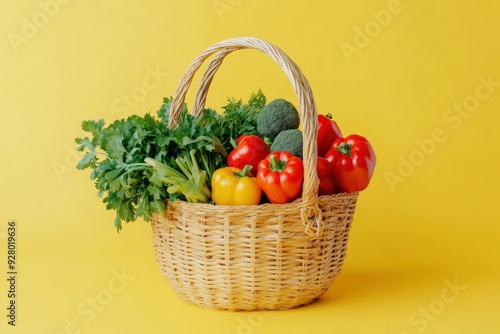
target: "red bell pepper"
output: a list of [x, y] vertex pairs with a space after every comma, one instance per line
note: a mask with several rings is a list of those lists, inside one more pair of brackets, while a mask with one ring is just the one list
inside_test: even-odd
[[345, 138], [340, 138], [334, 141], [329, 151], [325, 154], [325, 159], [332, 163], [334, 180], [337, 191], [350, 192], [361, 191], [367, 188], [373, 174], [376, 163], [376, 157], [373, 148], [366, 138], [358, 135], [350, 135]]
[[333, 169], [331, 164], [324, 158], [318, 157], [317, 162], [317, 174], [320, 182], [319, 185], [318, 194], [319, 196], [326, 195], [330, 195], [334, 194], [335, 189], [333, 177]]
[[318, 116], [318, 133], [317, 138], [318, 156], [323, 157], [330, 148], [333, 142], [338, 138], [342, 138], [343, 136], [341, 131], [336, 122], [332, 120], [331, 114], [324, 115], [320, 114]]
[[301, 159], [285, 151], [280, 152], [272, 152], [263, 160], [259, 163], [257, 177], [257, 182], [266, 195], [270, 202], [276, 204], [281, 204], [293, 201], [301, 195], [303, 179], [303, 163]]
[[236, 139], [236, 148], [230, 152], [227, 159], [227, 163], [229, 167], [234, 167], [242, 170], [247, 165], [251, 165], [252, 167], [251, 171], [252, 175], [256, 175], [258, 170], [258, 163], [262, 160], [270, 153], [270, 149], [267, 143], [261, 138], [255, 135], [242, 135]]

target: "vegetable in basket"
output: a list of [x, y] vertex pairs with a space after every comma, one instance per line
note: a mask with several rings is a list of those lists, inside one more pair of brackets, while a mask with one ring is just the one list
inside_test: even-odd
[[272, 143], [270, 147], [272, 151], [285, 151], [289, 152], [293, 155], [298, 157], [302, 159], [303, 157], [303, 140], [302, 131], [298, 129], [288, 129], [290, 130], [285, 130], [279, 133], [276, 137]]
[[281, 204], [293, 201], [301, 195], [303, 179], [303, 163], [301, 159], [285, 151], [280, 152], [271, 152], [265, 159], [260, 162], [257, 176], [257, 180], [260, 187], [271, 203], [277, 204]]
[[237, 145], [233, 151], [228, 155], [227, 162], [228, 166], [242, 169], [247, 165], [251, 165], [251, 171], [253, 175], [257, 175], [258, 166], [259, 162], [263, 159], [270, 153], [270, 149], [266, 142], [261, 137], [254, 135], [242, 135], [235, 140], [234, 144]]
[[206, 183], [207, 174], [205, 170], [200, 170], [195, 157], [193, 149], [188, 157], [181, 156], [176, 158], [175, 162], [182, 172], [180, 172], [166, 164], [151, 158], [145, 158], [145, 162], [153, 167], [154, 171], [150, 179], [151, 183], [160, 186], [164, 184], [168, 185], [167, 191], [170, 195], [174, 195], [178, 193], [183, 195], [187, 202], [196, 203], [208, 203], [211, 198], [211, 192]]
[[85, 153], [77, 165], [78, 169], [91, 169], [90, 179], [94, 181], [98, 196], [102, 197], [107, 209], [116, 211], [114, 225], [119, 232], [122, 228], [122, 222], [130, 222], [141, 218], [148, 222], [154, 214], [165, 210], [166, 200], [183, 200], [195, 202], [208, 202], [210, 198], [209, 190], [213, 172], [226, 165], [227, 153], [226, 147], [231, 148], [230, 139], [252, 131], [256, 132], [256, 120], [258, 111], [265, 105], [265, 97], [260, 90], [257, 94], [252, 94], [247, 104], [231, 99], [222, 115], [210, 109], [205, 109], [200, 117], [193, 117], [184, 106], [181, 112], [177, 128], [171, 129], [167, 128], [171, 98], [165, 98], [156, 118], [148, 113], [143, 116], [134, 115], [124, 119], [119, 119], [106, 126], [104, 120], [88, 120], [82, 122], [82, 129], [90, 135], [86, 137], [76, 138], [77, 150]]
[[334, 141], [330, 149], [325, 155], [325, 159], [329, 161], [333, 168], [334, 181], [338, 191], [349, 192], [361, 191], [367, 188], [373, 174], [376, 163], [376, 157], [373, 149], [371, 145], [365, 137], [358, 135], [350, 135], [345, 138], [339, 138]]
[[242, 170], [234, 167], [227, 167], [219, 169], [213, 174], [212, 183], [212, 198], [216, 205], [258, 205], [261, 199], [261, 190], [255, 178], [250, 176], [249, 173], [252, 168], [252, 165], [246, 165]]
[[[79, 151], [87, 151], [76, 167], [80, 169], [91, 168], [90, 178], [95, 181], [95, 186], [107, 209], [117, 211], [114, 224], [118, 231], [122, 228], [122, 221], [130, 222], [140, 217], [148, 221], [154, 213], [164, 211], [167, 197], [172, 200], [204, 197], [205, 188], [187, 188], [183, 191], [173, 192], [170, 186], [177, 185], [179, 190], [184, 189], [186, 179], [200, 180], [204, 178], [209, 179], [214, 170], [221, 166], [225, 160], [225, 151], [217, 138], [212, 136], [208, 129], [199, 125], [194, 117], [183, 112], [181, 126], [174, 130], [168, 129], [164, 120], [155, 118], [147, 113], [143, 118], [135, 115], [114, 122], [105, 128], [105, 121], [83, 121], [82, 126], [83, 130], [91, 133], [90, 137], [76, 139]], [[168, 184], [161, 180], [153, 165], [145, 162], [148, 156], [170, 166], [172, 174], [175, 169], [179, 174]], [[184, 168], [179, 164], [188, 164], [192, 161], [197, 161], [200, 168]], [[193, 171], [189, 174], [183, 174], [189, 170]]]
[[261, 110], [266, 104], [266, 97], [259, 88], [258, 92], [251, 94], [246, 104], [241, 100], [229, 99], [227, 105], [222, 107], [223, 111], [222, 115], [211, 109], [206, 109], [203, 116], [203, 126], [212, 127], [212, 132], [214, 136], [218, 137], [226, 150], [229, 154], [234, 148], [232, 141], [244, 134], [251, 135], [257, 135], [257, 118]]
[[332, 119], [332, 115], [330, 114], [323, 115], [319, 113], [318, 118], [318, 127], [317, 144], [318, 156], [323, 157], [330, 148], [333, 142], [338, 138], [342, 138], [343, 136], [341, 131], [336, 122]]
[[280, 132], [290, 129], [297, 129], [300, 124], [300, 117], [298, 112], [292, 103], [280, 98], [272, 101], [263, 107], [257, 118], [257, 130], [262, 137], [271, 141], [273, 141]]
[[317, 157], [317, 173], [319, 180], [319, 185], [318, 194], [319, 196], [326, 195], [331, 195], [335, 193], [335, 188], [333, 174], [333, 169], [331, 164], [325, 159], [321, 157]]

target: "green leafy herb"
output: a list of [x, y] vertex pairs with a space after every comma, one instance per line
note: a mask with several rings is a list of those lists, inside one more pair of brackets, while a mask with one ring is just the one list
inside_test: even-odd
[[251, 95], [246, 104], [243, 104], [242, 100], [228, 99], [228, 104], [222, 107], [223, 111], [222, 116], [210, 109], [205, 110], [201, 118], [202, 122], [209, 123], [205, 126], [211, 126], [213, 133], [219, 137], [222, 144], [228, 153], [233, 149], [231, 141], [244, 134], [253, 135], [257, 135], [257, 117], [260, 111], [266, 104], [266, 98], [260, 89], [257, 93]]
[[225, 107], [222, 115], [211, 109], [206, 109], [200, 117], [196, 118], [189, 114], [186, 105], [182, 110], [177, 128], [171, 129], [167, 128], [171, 98], [164, 98], [162, 106], [157, 112], [158, 117], [147, 114], [141, 117], [136, 115], [117, 120], [107, 126], [103, 120], [87, 120], [82, 122], [82, 129], [89, 134], [88, 137], [76, 138], [77, 150], [85, 153], [77, 165], [78, 169], [91, 169], [90, 179], [94, 181], [98, 196], [102, 198], [108, 210], [115, 210], [116, 216], [114, 224], [118, 232], [122, 229], [122, 222], [129, 222], [142, 218], [147, 221], [155, 214], [165, 210], [166, 200], [185, 200], [189, 202], [209, 202], [211, 198], [210, 194], [211, 176], [215, 170], [226, 165], [227, 152], [232, 149], [230, 141], [242, 134], [253, 134], [256, 130], [256, 116], [265, 104], [265, 97], [260, 90], [257, 94], [252, 95], [247, 104], [232, 99]]

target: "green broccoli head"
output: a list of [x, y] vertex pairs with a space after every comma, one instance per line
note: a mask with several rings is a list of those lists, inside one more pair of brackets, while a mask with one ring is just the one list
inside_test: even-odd
[[271, 151], [286, 151], [302, 159], [303, 157], [303, 142], [302, 131], [295, 129], [290, 129], [281, 132], [276, 136], [273, 142], [270, 147]]
[[298, 129], [300, 122], [299, 113], [293, 104], [283, 99], [275, 99], [263, 107], [258, 116], [257, 117], [257, 130], [262, 137], [268, 138], [272, 141], [282, 131], [290, 129]]

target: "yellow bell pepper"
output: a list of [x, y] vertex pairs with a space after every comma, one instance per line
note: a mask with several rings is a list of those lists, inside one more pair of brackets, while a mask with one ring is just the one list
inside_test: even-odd
[[227, 167], [221, 168], [215, 171], [212, 176], [212, 200], [218, 205], [257, 205], [260, 203], [261, 195], [261, 189], [258, 184], [256, 178], [249, 176], [248, 174], [252, 168], [252, 165], [247, 165], [241, 170], [234, 167]]

